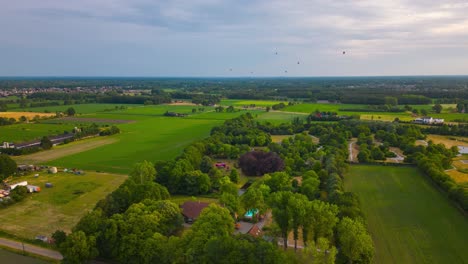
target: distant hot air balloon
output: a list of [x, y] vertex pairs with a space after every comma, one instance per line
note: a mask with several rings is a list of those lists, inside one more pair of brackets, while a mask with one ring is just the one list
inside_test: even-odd
[[346, 51], [343, 51], [342, 54], [345, 55], [346, 53]]
[[275, 55], [278, 55], [278, 52], [275, 52]]
[[288, 73], [288, 71], [286, 70], [283, 72]]
[[300, 64], [299, 60], [297, 63], [298, 64]]

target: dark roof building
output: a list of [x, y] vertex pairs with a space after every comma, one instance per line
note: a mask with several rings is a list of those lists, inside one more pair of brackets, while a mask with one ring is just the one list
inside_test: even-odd
[[209, 206], [209, 203], [200, 202], [192, 201], [188, 201], [186, 202], [180, 206], [182, 210], [182, 214], [184, 217], [185, 222], [190, 223], [191, 223], [197, 219], [203, 209]]

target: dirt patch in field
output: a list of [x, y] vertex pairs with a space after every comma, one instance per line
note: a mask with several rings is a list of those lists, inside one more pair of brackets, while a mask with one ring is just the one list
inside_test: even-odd
[[455, 137], [449, 136], [451, 137], [436, 135], [428, 135], [427, 137], [427, 141], [431, 140], [436, 144], [443, 144], [448, 148], [450, 148], [454, 146], [461, 146], [468, 147], [468, 138], [464, 137]]
[[468, 174], [458, 171], [455, 169], [452, 170], [444, 172], [447, 174], [454, 180], [458, 183], [463, 183], [468, 182]]
[[53, 149], [32, 154], [14, 157], [15, 161], [19, 164], [38, 164], [61, 158], [67, 156], [78, 153], [93, 149], [98, 147], [117, 142], [119, 140], [116, 138], [111, 138], [98, 138], [70, 143], [65, 145], [53, 148]]
[[131, 120], [126, 120], [112, 119], [92, 118], [87, 118], [69, 117], [66, 117], [62, 118], [56, 119], [59, 120], [75, 122], [80, 122], [99, 123], [110, 123], [117, 124], [132, 123], [136, 121]]
[[396, 147], [390, 147], [389, 150], [390, 151], [396, 154], [397, 156], [392, 158], [388, 158], [387, 157], [386, 162], [397, 163], [402, 163], [404, 161], [405, 157], [405, 156], [401, 150], [402, 149], [400, 149]]
[[55, 116], [55, 113], [49, 113], [31, 112], [0, 112], [0, 117], [11, 118], [19, 119], [20, 117], [24, 116], [28, 119], [32, 119], [36, 117], [37, 116], [41, 117], [39, 118]]

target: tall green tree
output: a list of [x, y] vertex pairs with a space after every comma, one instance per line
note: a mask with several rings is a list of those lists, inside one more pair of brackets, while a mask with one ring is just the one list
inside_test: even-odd
[[282, 191], [280, 192], [272, 193], [270, 198], [269, 203], [272, 209], [272, 215], [274, 220], [277, 224], [281, 232], [281, 236], [283, 240], [283, 244], [285, 251], [287, 248], [287, 240], [288, 234], [292, 227], [291, 222], [292, 212], [292, 208], [289, 207], [289, 201], [292, 197], [292, 193], [288, 191]]
[[301, 194], [296, 193], [291, 196], [288, 202], [289, 203], [288, 208], [291, 213], [290, 218], [291, 216], [291, 226], [293, 230], [294, 242], [294, 246], [296, 252], [297, 250], [297, 241], [299, 238], [299, 233], [300, 227], [304, 225], [305, 218], [308, 217], [306, 209], [309, 202], [307, 197]]
[[337, 252], [337, 249], [325, 238], [318, 238], [316, 242], [312, 241], [309, 245], [305, 247], [303, 253], [302, 257], [305, 258], [303, 263], [322, 264], [334, 264]]
[[73, 107], [69, 107], [66, 111], [66, 114], [69, 116], [74, 116], [76, 113], [75, 109]]
[[133, 169], [131, 173], [130, 172], [130, 177], [134, 182], [138, 184], [142, 184], [152, 182], [155, 180], [156, 176], [156, 171], [153, 164], [152, 163], [145, 160], [144, 162], [138, 163], [135, 164]]
[[231, 181], [231, 182], [236, 183], [238, 183], [240, 178], [239, 174], [237, 170], [238, 169], [232, 169], [230, 173], [229, 177]]
[[40, 146], [41, 148], [45, 150], [51, 149], [53, 146], [53, 144], [50, 139], [46, 136], [45, 136], [41, 139]]
[[65, 241], [61, 245], [61, 252], [64, 257], [64, 263], [76, 264], [85, 263], [94, 258], [99, 254], [96, 248], [96, 240], [94, 236], [87, 237], [83, 231], [78, 231], [70, 234]]
[[361, 222], [353, 220], [345, 216], [338, 225], [337, 229], [338, 239], [341, 251], [344, 256], [351, 262], [367, 263], [371, 263], [373, 256], [374, 252], [374, 248], [372, 240], [370, 236], [367, 232], [364, 226]]
[[441, 104], [436, 104], [431, 108], [437, 113], [441, 113], [441, 112], [443, 108]]
[[4, 180], [6, 178], [15, 173], [17, 169], [17, 165], [15, 161], [9, 156], [5, 154], [0, 154], [0, 181]]

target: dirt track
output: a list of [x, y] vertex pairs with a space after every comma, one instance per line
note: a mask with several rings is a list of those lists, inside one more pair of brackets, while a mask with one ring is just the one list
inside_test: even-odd
[[101, 146], [114, 143], [119, 140], [116, 138], [112, 138], [108, 137], [104, 138], [96, 138], [74, 142], [69, 144], [53, 148], [53, 149], [32, 154], [22, 156], [14, 157], [14, 160], [19, 164], [38, 164], [53, 160], [70, 155], [93, 149]]
[[23, 244], [24, 246], [24, 251], [37, 255], [44, 256], [52, 259], [61, 260], [63, 259], [63, 256], [57, 251], [52, 250], [43, 248], [29, 244], [25, 243], [24, 244], [20, 242], [3, 238], [0, 238], [0, 245], [18, 250], [23, 250]]

